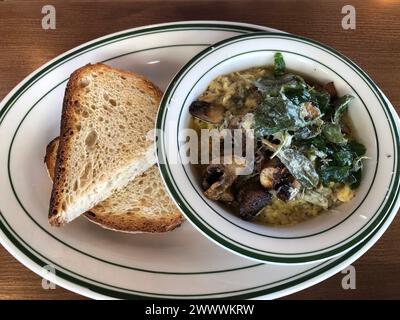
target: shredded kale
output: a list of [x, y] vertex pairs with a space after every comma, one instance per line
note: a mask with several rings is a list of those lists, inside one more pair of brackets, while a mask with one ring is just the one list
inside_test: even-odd
[[256, 137], [263, 139], [271, 135], [275, 137], [291, 135], [290, 144], [281, 142], [281, 146], [275, 148], [269, 144], [269, 148], [281, 161], [298, 181], [306, 188], [310, 189], [316, 187], [320, 181], [325, 186], [332, 182], [348, 184], [352, 187], [358, 187], [361, 177], [362, 163], [366, 150], [364, 146], [346, 135], [342, 130], [343, 122], [342, 118], [354, 97], [350, 95], [345, 95], [341, 97], [332, 97], [327, 90], [319, 86], [315, 87], [308, 85], [304, 79], [297, 75], [285, 72], [286, 67], [282, 54], [278, 53], [275, 56], [274, 74], [258, 79], [254, 84], [262, 96], [262, 100], [254, 110], [254, 125]]
[[319, 176], [314, 167], [312, 163], [307, 157], [300, 153], [290, 148], [286, 148], [278, 152], [277, 156], [290, 172], [300, 183], [304, 187], [308, 189], [314, 188], [318, 185], [319, 181]]
[[333, 121], [333, 123], [339, 124], [342, 116], [347, 110], [350, 102], [354, 99], [354, 97], [350, 95], [345, 95], [335, 100], [335, 101], [333, 105], [335, 110]]
[[285, 73], [286, 65], [282, 55], [280, 52], [276, 52], [274, 56], [274, 74], [277, 76], [283, 75]]
[[347, 140], [343, 134], [341, 130], [340, 124], [332, 123], [325, 123], [322, 129], [322, 131], [326, 139], [330, 142], [340, 145], [346, 144]]
[[361, 157], [365, 155], [366, 153], [366, 149], [364, 145], [354, 140], [353, 140], [349, 142], [348, 147], [351, 151], [359, 157]]
[[309, 92], [310, 94], [311, 101], [317, 106], [323, 115], [323, 120], [330, 119], [331, 117], [333, 112], [333, 108], [331, 104], [331, 98], [329, 94], [325, 91], [321, 91], [314, 89], [316, 88], [311, 88]]
[[321, 182], [325, 185], [327, 185], [331, 182], [342, 183], [347, 184], [353, 188], [358, 187], [361, 178], [362, 164], [366, 150], [365, 146], [353, 140], [346, 144], [341, 146], [331, 146], [332, 152], [329, 158], [329, 161], [325, 161], [319, 168], [318, 172], [321, 178]]
[[279, 77], [274, 79], [267, 77], [263, 79], [259, 79], [256, 83], [256, 87], [260, 90], [263, 95], [263, 101], [257, 107], [254, 112], [255, 128], [256, 135], [261, 137], [284, 130], [291, 130], [295, 131], [308, 125], [314, 123], [306, 118], [308, 115], [304, 103], [310, 101], [310, 95], [306, 83], [301, 77], [293, 75], [286, 75], [283, 77]]
[[282, 86], [291, 84], [295, 84], [299, 82], [304, 82], [304, 79], [298, 76], [291, 74], [285, 74], [285, 75], [277, 77], [273, 75], [268, 75], [259, 79], [254, 82], [255, 87], [257, 88], [259, 92], [263, 94], [263, 96], [278, 97]]
[[282, 135], [273, 135], [278, 137], [281, 136], [280, 140], [282, 140], [280, 145], [276, 145], [264, 139], [262, 141], [263, 143], [269, 150], [274, 152], [272, 156], [276, 155], [289, 171], [299, 182], [304, 188], [309, 189], [315, 188], [319, 182], [319, 178], [318, 174], [315, 169], [311, 160], [305, 156], [302, 152], [289, 147], [291, 143], [292, 139], [292, 135], [286, 133]]
[[353, 153], [349, 150], [343, 149], [333, 153], [333, 162], [339, 166], [343, 167], [347, 167], [352, 165], [354, 157]]
[[328, 185], [330, 182], [341, 183], [345, 182], [346, 178], [349, 176], [350, 171], [350, 167], [330, 166], [325, 166], [327, 167], [322, 167], [319, 171], [319, 175], [321, 179], [321, 181], [324, 185]]

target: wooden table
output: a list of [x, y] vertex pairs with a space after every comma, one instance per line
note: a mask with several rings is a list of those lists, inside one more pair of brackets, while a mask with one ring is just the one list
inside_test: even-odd
[[[312, 38], [334, 47], [352, 59], [368, 73], [385, 93], [399, 112], [400, 102], [400, 1], [388, 0], [314, 1], [310, 0], [262, 1], [201, 1], [114, 1], [93, 3], [88, 1], [69, 3], [65, 1], [0, 1], [0, 98], [4, 97], [17, 83], [30, 73], [52, 58], [82, 43], [100, 36], [128, 28], [163, 22], [189, 20], [224, 20], [248, 22], [272, 27]], [[400, 222], [397, 218], [377, 244], [355, 263], [357, 290], [343, 290], [341, 284], [344, 274], [339, 274], [313, 287], [287, 297], [289, 299], [387, 299], [400, 297]], [[83, 297], [60, 288], [53, 290], [44, 290], [41, 286], [41, 279], [16, 261], [7, 251], [0, 247], [0, 299], [79, 299]], [[55, 5], [57, 14], [56, 30], [46, 30], [41, 29], [41, 6], [51, 3]], [[350, 3], [356, 8], [356, 30], [343, 30], [341, 22], [343, 15], [340, 11], [344, 5]]]

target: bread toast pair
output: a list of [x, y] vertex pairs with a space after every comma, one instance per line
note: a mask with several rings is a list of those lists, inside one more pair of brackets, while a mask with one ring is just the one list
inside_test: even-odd
[[[60, 134], [59, 138], [50, 144], [47, 151], [46, 160], [53, 183], [49, 212], [49, 223], [55, 226], [60, 226], [71, 221], [83, 213], [91, 220], [109, 228], [125, 231], [138, 231], [159, 232], [175, 227], [182, 218], [175, 207], [172, 211], [172, 206], [163, 189], [155, 163], [154, 141], [149, 138], [149, 133], [154, 127], [155, 119], [162, 93], [157, 87], [140, 75], [120, 70], [102, 64], [86, 65], [75, 71], [71, 76], [67, 85], [63, 104]], [[164, 204], [159, 206], [152, 204], [148, 206], [149, 216], [154, 210], [159, 226], [143, 214], [151, 195], [158, 198], [158, 194], [162, 194]], [[161, 217], [160, 212], [172, 213], [173, 218]], [[142, 213], [131, 218], [134, 212]], [[167, 206], [163, 212], [163, 205]]]

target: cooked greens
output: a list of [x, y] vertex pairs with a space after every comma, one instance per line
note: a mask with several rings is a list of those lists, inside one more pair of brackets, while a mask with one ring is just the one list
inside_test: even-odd
[[[277, 155], [280, 160], [304, 187], [310, 189], [317, 186], [320, 180], [325, 186], [331, 182], [348, 184], [353, 187], [358, 185], [360, 179], [362, 163], [360, 159], [365, 153], [365, 147], [344, 133], [342, 129], [342, 118], [354, 97], [348, 94], [338, 98], [331, 96], [328, 91], [307, 84], [303, 78], [297, 75], [283, 72], [282, 55], [278, 52], [275, 56], [274, 76], [269, 75], [255, 81], [255, 85], [262, 95], [263, 99], [254, 112], [254, 127], [256, 135], [261, 138], [265, 138], [270, 135], [285, 132], [291, 132], [293, 136], [292, 145], [281, 150]], [[314, 165], [310, 159], [311, 154], [316, 159]]]
[[343, 96], [334, 101], [333, 106], [334, 114], [332, 122], [328, 122], [324, 124], [322, 131], [328, 141], [340, 145], [345, 145], [348, 141], [342, 132], [341, 127], [341, 117], [346, 111], [351, 101], [355, 97], [348, 95]]
[[284, 130], [294, 130], [302, 128], [313, 123], [308, 117], [308, 112], [306, 109], [306, 102], [310, 101], [310, 96], [306, 84], [302, 78], [292, 75], [283, 79], [278, 79], [275, 81], [269, 77], [265, 79], [260, 79], [257, 83], [257, 87], [263, 95], [263, 101], [257, 107], [254, 113], [255, 125], [255, 133], [260, 137], [275, 133]]
[[347, 144], [342, 146], [331, 146], [332, 150], [330, 160], [320, 165], [318, 169], [321, 181], [324, 185], [328, 185], [331, 182], [347, 184], [352, 188], [358, 188], [361, 179], [362, 161], [365, 157], [366, 150], [364, 146], [356, 141], [354, 140]]
[[279, 152], [277, 156], [286, 167], [297, 180], [307, 189], [311, 189], [317, 186], [319, 181], [319, 177], [311, 161], [305, 156], [301, 153], [295, 150], [289, 148], [285, 148]]
[[[219, 129], [253, 129], [256, 142], [253, 173], [246, 177], [232, 177], [230, 186], [220, 194], [218, 200], [240, 209], [238, 215], [254, 218], [261, 213], [260, 207], [271, 208], [280, 201], [287, 203], [299, 203], [290, 207], [296, 217], [299, 211], [304, 209], [304, 203], [308, 203], [314, 216], [320, 210], [328, 208], [340, 201], [349, 201], [354, 194], [352, 190], [359, 186], [362, 178], [363, 160], [367, 158], [365, 146], [357, 141], [351, 132], [351, 124], [346, 114], [354, 97], [348, 94], [339, 96], [332, 81], [323, 85], [309, 81], [296, 73], [288, 71], [282, 54], [278, 52], [274, 56], [274, 65], [272, 69], [264, 68], [255, 68], [233, 73], [216, 78], [202, 95], [188, 109], [197, 121], [206, 121], [210, 125]], [[207, 184], [205, 195], [215, 186]], [[285, 224], [288, 216], [278, 223]], [[276, 213], [269, 218], [273, 220], [277, 217]], [[195, 110], [203, 110], [201, 116]], [[208, 165], [206, 173], [212, 169]], [[227, 167], [217, 168], [227, 171]]]
[[325, 119], [329, 119], [331, 117], [333, 110], [331, 106], [331, 97], [328, 92], [327, 92], [323, 90], [320, 91], [313, 87], [309, 90], [311, 101], [316, 105], [324, 116]]
[[345, 137], [341, 130], [341, 128], [339, 124], [333, 123], [328, 122], [323, 125], [322, 131], [326, 139], [330, 142], [335, 144], [342, 145], [346, 144], [348, 141]]
[[283, 75], [285, 71], [286, 65], [282, 55], [280, 52], [279, 52], [274, 55], [274, 74], [277, 76]]
[[262, 140], [263, 144], [270, 150], [274, 152], [273, 156], [277, 156], [282, 163], [288, 169], [295, 179], [297, 179], [301, 185], [308, 189], [311, 189], [317, 186], [319, 182], [319, 177], [315, 169], [313, 164], [310, 159], [300, 152], [288, 147], [292, 138], [289, 134], [285, 133], [284, 135], [284, 139], [281, 144], [282, 145], [277, 146], [267, 140]]
[[345, 95], [339, 98], [334, 101], [333, 106], [335, 111], [333, 121], [331, 122], [338, 124], [339, 124], [341, 118], [343, 114], [347, 111], [349, 104], [354, 98], [353, 96], [349, 95]]

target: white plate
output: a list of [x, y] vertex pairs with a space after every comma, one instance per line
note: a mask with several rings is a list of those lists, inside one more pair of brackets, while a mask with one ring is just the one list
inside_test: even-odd
[[[375, 84], [363, 71], [350, 60], [334, 50], [322, 44], [300, 36], [282, 33], [261, 32], [236, 36], [222, 41], [204, 50], [183, 67], [174, 78], [165, 93], [161, 103], [157, 119], [157, 129], [164, 133], [159, 135], [158, 156], [162, 176], [171, 195], [187, 217], [199, 230], [225, 248], [243, 256], [262, 262], [291, 263], [304, 263], [326, 259], [344, 253], [363, 240], [395, 209], [398, 201], [399, 178], [396, 174], [399, 163], [398, 145], [399, 123], [397, 114], [386, 102]], [[315, 218], [294, 226], [278, 228], [245, 221], [234, 215], [226, 207], [204, 197], [197, 173], [186, 157], [188, 133], [186, 129], [190, 126], [191, 117], [188, 109], [192, 102], [204, 92], [210, 82], [218, 76], [241, 70], [273, 64], [274, 54], [278, 51], [282, 53], [288, 69], [306, 76], [320, 83], [327, 83], [332, 80], [339, 95], [351, 94], [354, 98], [349, 109], [349, 114], [358, 140], [366, 146], [368, 160], [364, 161], [362, 181], [352, 201], [342, 204]]]
[[62, 99], [67, 78], [73, 70], [90, 62], [104, 61], [113, 66], [142, 73], [164, 89], [175, 73], [194, 55], [210, 44], [232, 36], [251, 31], [267, 29], [261, 27], [234, 23], [205, 21], [167, 24], [129, 30], [107, 36], [75, 48], [50, 62], [29, 76], [4, 99], [0, 106], [0, 239], [3, 246], [23, 264], [41, 276], [47, 275], [43, 265], [55, 266], [56, 277], [51, 279], [57, 284], [80, 294], [94, 298], [134, 298], [138, 296], [171, 298], [250, 297], [275, 298], [303, 289], [327, 278], [355, 260], [371, 246], [381, 235], [395, 215], [390, 214], [366, 241], [343, 256], [320, 263], [291, 266], [283, 266], [255, 263], [225, 251], [208, 240], [187, 223], [174, 232], [158, 235], [127, 235], [104, 230], [82, 218], [61, 229], [56, 229], [48, 226], [47, 215], [51, 184], [46, 173], [43, 158], [47, 143], [58, 134]]

